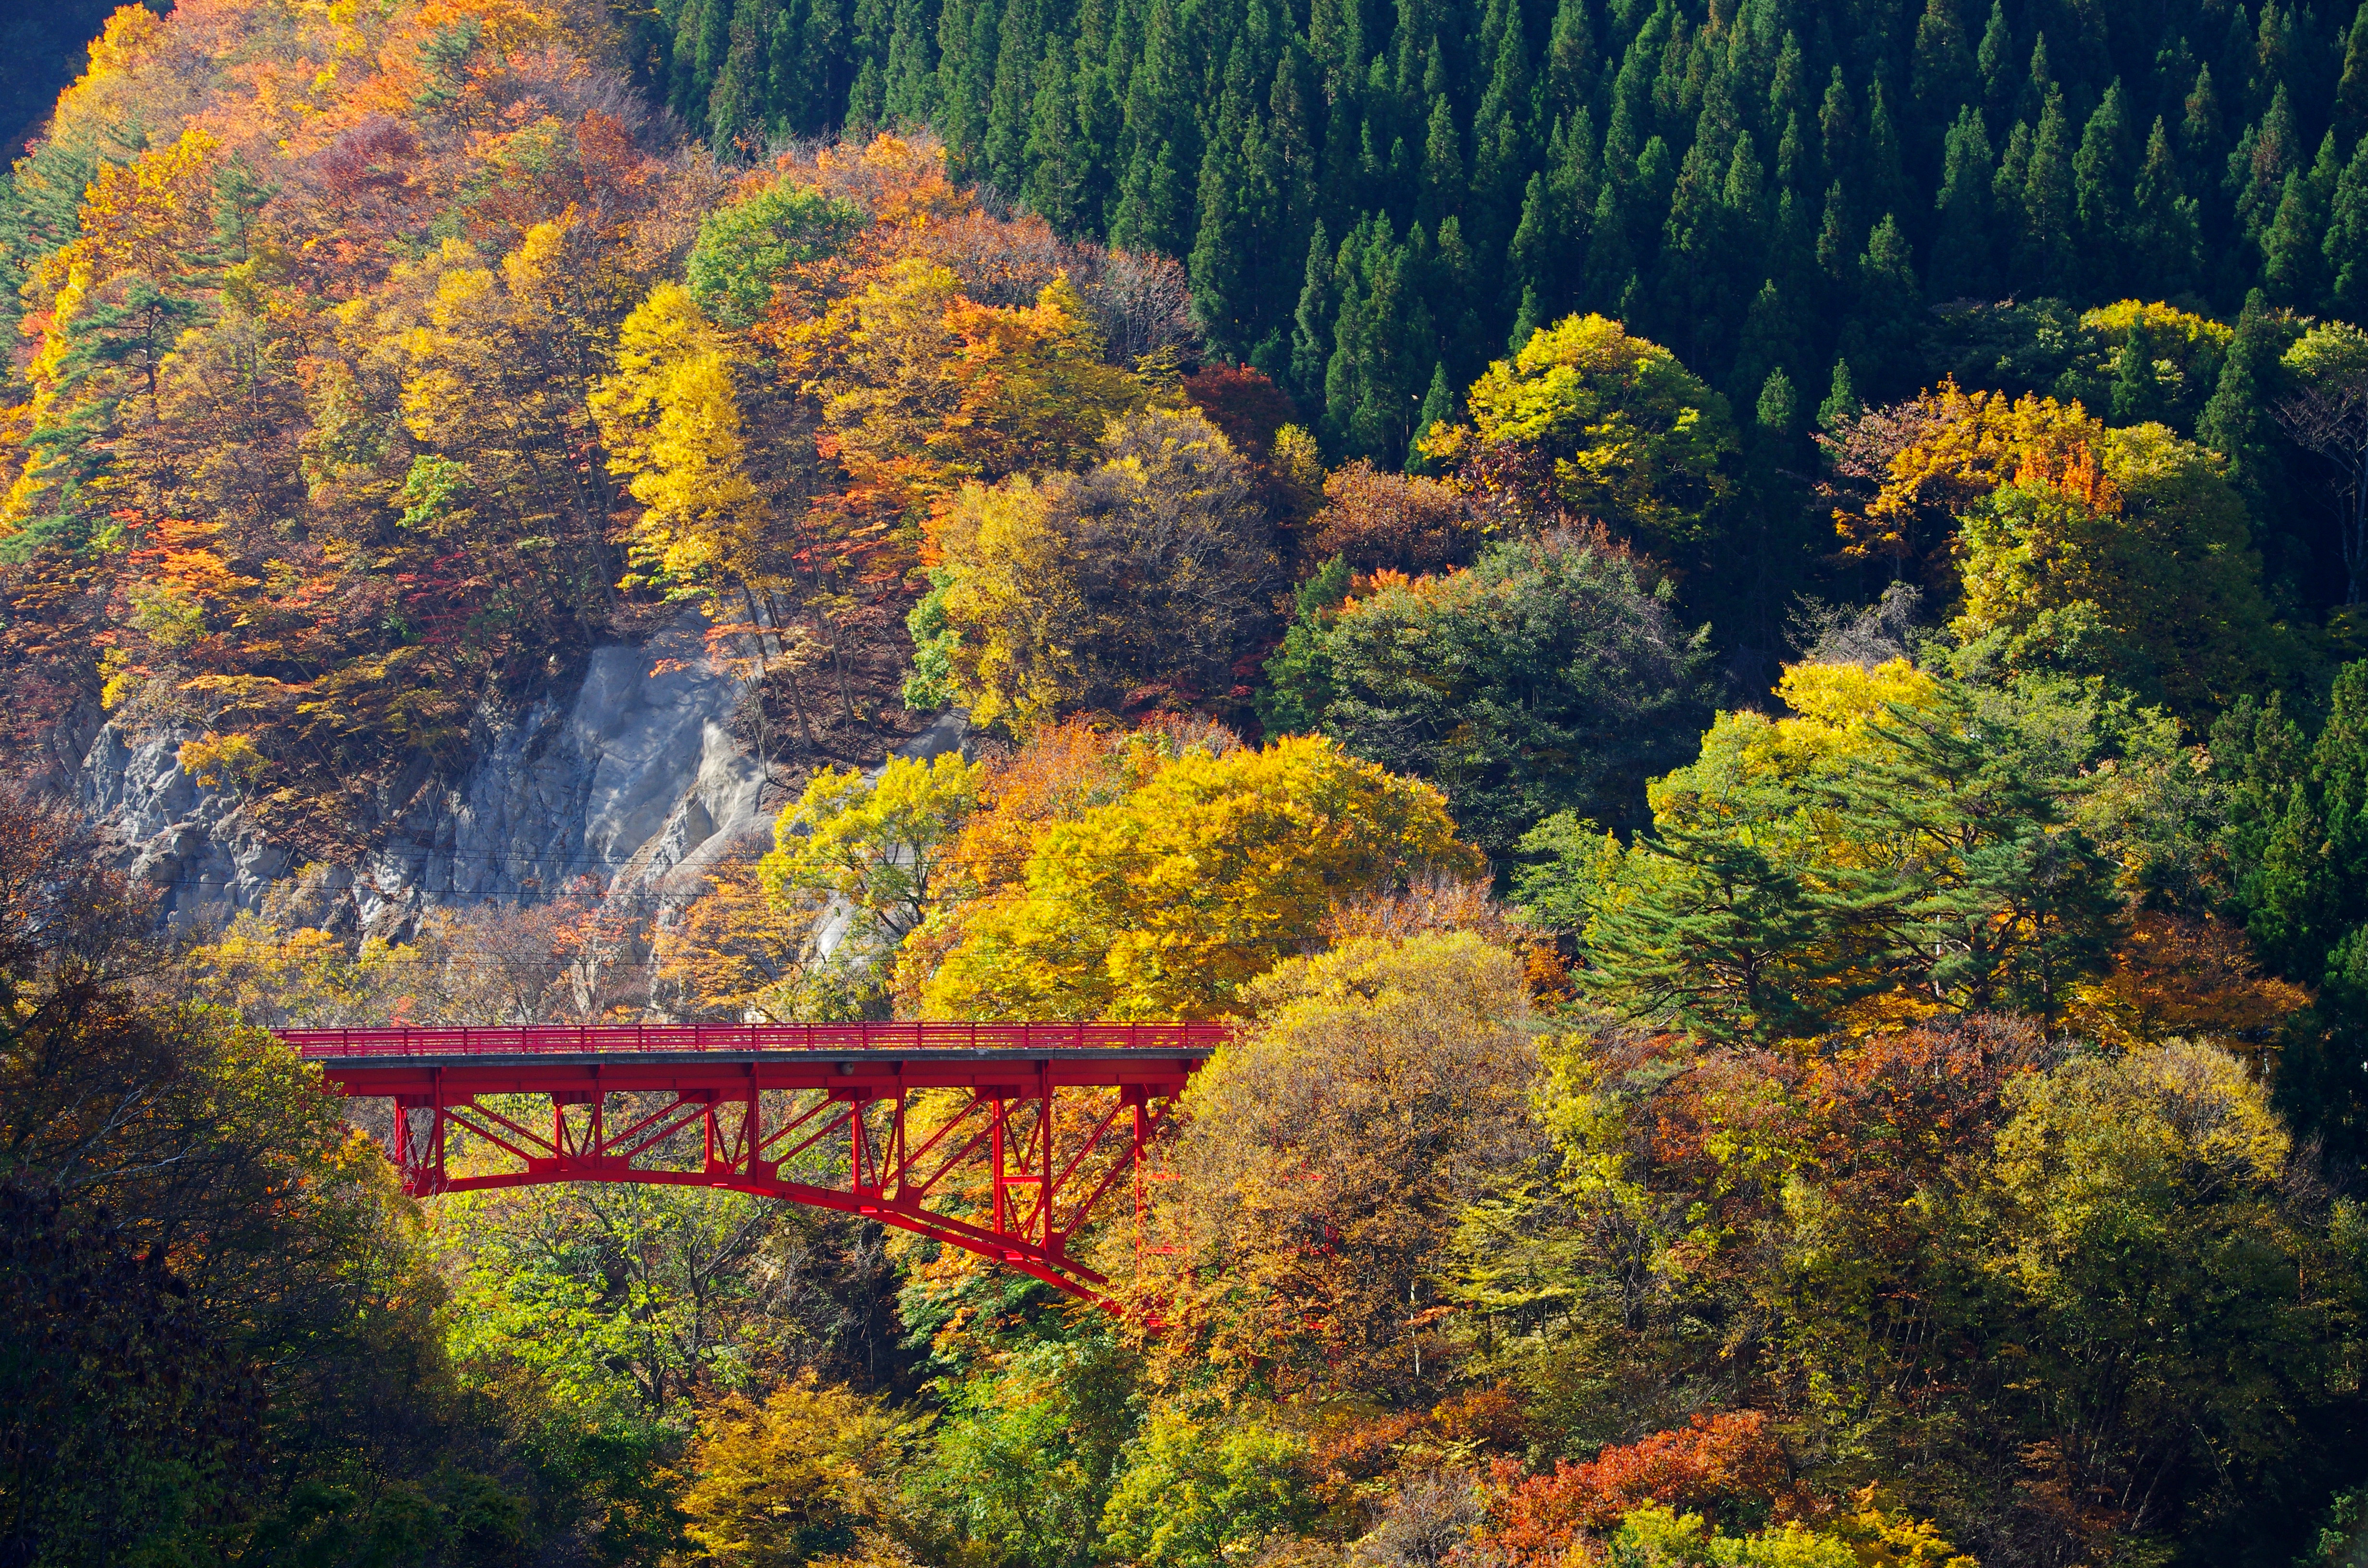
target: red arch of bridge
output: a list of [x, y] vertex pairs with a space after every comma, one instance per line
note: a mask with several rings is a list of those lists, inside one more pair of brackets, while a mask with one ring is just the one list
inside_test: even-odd
[[[606, 1026], [583, 1028], [297, 1029], [277, 1031], [343, 1096], [392, 1101], [387, 1153], [413, 1195], [575, 1181], [695, 1185], [747, 1192], [868, 1217], [977, 1254], [1084, 1298], [1102, 1300], [1106, 1278], [1068, 1255], [1070, 1242], [1130, 1176], [1139, 1255], [1153, 1148], [1188, 1080], [1227, 1035], [1216, 1024], [910, 1024]], [[958, 1171], [988, 1199], [956, 1214], [942, 1204]], [[915, 1095], [929, 1096], [919, 1125], [907, 1128]]]

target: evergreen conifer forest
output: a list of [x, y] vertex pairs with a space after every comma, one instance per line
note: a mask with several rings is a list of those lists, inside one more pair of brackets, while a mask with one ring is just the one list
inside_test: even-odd
[[[13, 20], [6, 93], [54, 97], [0, 191], [0, 1566], [646, 1564], [660, 1568], [2347, 1568], [2368, 1562], [2368, 6], [1600, 0], [188, 0]], [[1156, 1150], [1144, 1203], [1070, 1242], [1111, 1283], [1094, 1303], [925, 1236], [719, 1186], [547, 1183], [405, 1197], [378, 1102], [339, 1100], [271, 1030], [294, 1027], [915, 1020], [1229, 1020]], [[462, 851], [485, 761], [618, 669], [692, 669], [729, 697], [705, 740], [764, 824], [687, 870], [550, 879]], [[515, 1149], [458, 1131], [450, 1169], [507, 1175]], [[245, 893], [200, 870], [200, 838], [263, 869]], [[406, 855], [423, 822], [447, 856], [440, 892]], [[998, 1194], [963, 1177], [941, 1203], [985, 1218]]]

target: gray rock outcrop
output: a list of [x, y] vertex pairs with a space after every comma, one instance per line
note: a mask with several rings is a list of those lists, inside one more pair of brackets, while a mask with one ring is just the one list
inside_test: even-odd
[[[328, 876], [365, 930], [394, 935], [425, 908], [496, 899], [540, 900], [586, 884], [618, 898], [698, 887], [700, 875], [734, 846], [768, 835], [773, 811], [763, 766], [734, 744], [730, 723], [744, 693], [738, 682], [707, 657], [701, 623], [689, 618], [643, 645], [597, 649], [579, 687], [511, 713], [480, 713], [470, 766], [456, 777], [420, 783], [406, 797], [378, 801], [378, 849]], [[233, 793], [199, 783], [176, 761], [184, 732], [134, 737], [107, 723], [87, 750], [79, 784], [82, 805], [120, 846], [126, 869], [160, 890], [167, 920], [184, 927], [260, 909], [270, 890], [299, 869], [288, 849], [267, 839]]]

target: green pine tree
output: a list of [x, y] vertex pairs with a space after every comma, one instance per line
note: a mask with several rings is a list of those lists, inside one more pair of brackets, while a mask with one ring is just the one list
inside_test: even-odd
[[1907, 202], [1908, 192], [1903, 147], [1893, 120], [1883, 83], [1879, 77], [1870, 85], [1865, 142], [1865, 186], [1868, 195], [1868, 210], [1896, 211]]
[[1188, 170], [1197, 170], [1201, 152], [1192, 101], [1196, 88], [1172, 0], [1151, 0], [1142, 54], [1127, 87], [1122, 138], [1124, 163], [1110, 222], [1110, 241], [1121, 245], [1177, 255], [1186, 253], [1195, 227], [1192, 208], [1198, 183], [1188, 183]]
[[1816, 1005], [1830, 971], [1831, 945], [1817, 940], [1827, 927], [1816, 897], [1800, 875], [1766, 846], [1742, 834], [1672, 825], [1637, 838], [1636, 850], [1651, 858], [1655, 869], [1593, 911], [1576, 979], [1595, 999], [1632, 1017], [1664, 1021], [1719, 1038], [1779, 1038], [1813, 1032], [1822, 1019]]
[[1794, 192], [1806, 188], [1815, 188], [1816, 176], [1813, 166], [1813, 153], [1803, 131], [1800, 113], [1794, 110], [1786, 112], [1782, 120], [1782, 130], [1778, 142], [1776, 174], [1777, 183], [1782, 190]]
[[1460, 416], [1457, 400], [1449, 381], [1444, 361], [1435, 362], [1430, 381], [1416, 418], [1414, 441], [1410, 444], [1406, 468], [1408, 472], [1426, 473], [1433, 472], [1438, 466], [1419, 451], [1419, 441], [1436, 426], [1452, 426]]
[[1860, 413], [1863, 406], [1855, 392], [1850, 368], [1846, 358], [1835, 362], [1828, 395], [1819, 407], [1817, 418], [1820, 427], [1834, 432]]
[[1558, 248], [1557, 225], [1547, 195], [1547, 187], [1543, 172], [1531, 172], [1525, 189], [1520, 219], [1507, 251], [1507, 290], [1517, 291], [1534, 306], [1552, 267], [1552, 257]]
[[2015, 111], [2018, 119], [2034, 122], [2044, 110], [2045, 103], [2050, 94], [2059, 89], [2050, 61], [2045, 34], [2042, 31], [2035, 34], [2025, 79], [2021, 85]]
[[2142, 292], [2164, 299], [2195, 286], [2201, 268], [2198, 202], [2185, 193], [2166, 122], [2158, 116], [2150, 132], [2131, 201], [2127, 259]]
[[1827, 170], [1837, 178], [1858, 168], [1860, 149], [1856, 111], [1839, 63], [1834, 64], [1818, 116], [1822, 153]]
[[2343, 144], [2356, 144], [2360, 138], [2368, 134], [2368, 0], [2364, 0], [2351, 23], [2345, 40], [2332, 126]]
[[1856, 263], [1857, 306], [1842, 337], [1846, 358], [1860, 377], [1882, 396], [1911, 391], [1922, 367], [1921, 347], [1926, 315], [1907, 243], [1895, 217], [1887, 213], [1870, 234], [1867, 248]]
[[707, 119], [710, 144], [723, 156], [747, 158], [760, 149], [765, 136], [765, 49], [779, 11], [775, 0], [741, 0], [731, 27], [729, 49], [709, 96]]
[[2115, 865], [2085, 836], [2015, 740], [1975, 720], [1971, 699], [1952, 693], [1950, 716], [1884, 726], [1890, 748], [1828, 793], [1830, 807], [1846, 840], [1897, 846], [1897, 858], [1846, 867], [1818, 912], [1844, 936], [1839, 946], [1863, 954], [1889, 953], [1876, 963], [1930, 994], [1951, 997], [1968, 1011], [2012, 1010], [2051, 1028], [2069, 1001], [2072, 986], [2104, 965], [2120, 902], [2114, 891]]
[[2334, 310], [2353, 322], [2368, 318], [2368, 136], [2364, 136], [2338, 182], [2332, 200], [2323, 255], [2328, 278], [2328, 298]]
[[1911, 71], [1911, 99], [1921, 124], [1933, 135], [1949, 126], [1952, 113], [1969, 98], [1975, 80], [1975, 67], [1955, 0], [1928, 0], [1915, 34]]
[[1259, 320], [1288, 324], [1304, 281], [1304, 234], [1315, 219], [1316, 155], [1304, 82], [1309, 63], [1297, 38], [1288, 39], [1280, 51], [1269, 94], [1264, 133], [1259, 140], [1257, 187], [1267, 204], [1258, 228], [1260, 253]]
[[2013, 278], [2031, 290], [2058, 294], [2069, 293], [2078, 286], [2078, 258], [2072, 234], [2077, 217], [2067, 117], [2061, 88], [2052, 88], [2031, 144], [2028, 172], [2021, 194], [2022, 224], [2013, 260]]
[[1825, 203], [1823, 218], [1816, 243], [1816, 256], [1818, 268], [1837, 282], [1844, 278], [1854, 247], [1848, 202], [1841, 184], [1838, 180], [1829, 187]]
[[1543, 323], [1536, 291], [1533, 287], [1524, 286], [1519, 309], [1506, 345], [1507, 358], [1516, 357]]
[[1461, 143], [1449, 98], [1443, 94], [1431, 101], [1426, 133], [1418, 210], [1425, 222], [1434, 224], [1450, 213], [1460, 212], [1465, 193], [1464, 167]]
[[2109, 293], [2125, 246], [2126, 204], [2136, 176], [2135, 132], [2126, 93], [2116, 77], [2089, 120], [2073, 158], [2074, 203], [2078, 215], [2080, 242], [2090, 263], [2093, 294], [2101, 297]]
[[1589, 9], [1584, 0], [1558, 0], [1548, 39], [1544, 69], [1545, 107], [1550, 114], [1566, 118], [1582, 111], [1592, 94], [1600, 67]]
[[2279, 363], [2286, 346], [2262, 290], [2256, 289], [2248, 293], [2214, 390], [2197, 423], [2197, 438], [2226, 459], [2229, 479], [2254, 505], [2256, 517], [2276, 478], [2276, 457], [2268, 401], [2276, 392]]
[[[1619, 180], [1607, 176], [1600, 187], [1596, 208], [1589, 223], [1583, 300], [1590, 308], [1614, 310], [1627, 282], [1634, 275], [1634, 259], [1628, 238], [1626, 219]], [[1612, 165], [1607, 157], [1607, 175]]]
[[1316, 219], [1307, 246], [1303, 284], [1294, 312], [1287, 391], [1305, 408], [1322, 405], [1326, 372], [1333, 349], [1334, 323], [1338, 302], [1333, 283], [1337, 261], [1322, 220]]
[[1784, 369], [1780, 365], [1770, 371], [1762, 383], [1755, 403], [1755, 423], [1759, 429], [1780, 438], [1789, 438], [1796, 427], [1798, 419], [1797, 394]]
[[1067, 47], [1057, 36], [1050, 40], [1035, 74], [1037, 87], [1023, 158], [1026, 169], [1022, 192], [1029, 205], [1064, 235], [1084, 234], [1091, 217], [1088, 204], [1091, 172], [1076, 120], [1076, 94], [1067, 65]]
[[1423, 296], [1429, 301], [1455, 384], [1467, 384], [1485, 364], [1491, 346], [1479, 312], [1480, 278], [1477, 264], [1463, 238], [1460, 219], [1452, 216], [1440, 224]]
[[1748, 404], [1764, 387], [1767, 376], [1796, 359], [1802, 336], [1798, 317], [1788, 297], [1772, 278], [1763, 280], [1747, 312], [1740, 336], [1734, 373], [1729, 381], [1734, 403]]
[[998, 33], [996, 58], [980, 150], [979, 173], [1007, 194], [1023, 190], [1027, 176], [1026, 146], [1031, 132], [1036, 96], [1035, 72], [1045, 51], [1033, 0], [1007, 0]]
[[2272, 301], [2305, 310], [2316, 304], [2324, 291], [2326, 244], [2331, 206], [2341, 175], [2332, 130], [2324, 137], [2315, 164], [2309, 171], [2291, 170], [2286, 178], [2278, 209], [2261, 240], [2263, 284]]
[[2221, 117], [2208, 62], [2199, 67], [2195, 81], [2182, 103], [2181, 151], [2189, 159], [2203, 159], [2218, 151], [2222, 131]]
[[1198, 199], [1200, 224], [1187, 264], [1195, 319], [1217, 350], [1239, 358], [1254, 342], [1251, 302], [1246, 296], [1243, 271], [1246, 234], [1238, 206], [1245, 181], [1239, 153], [1244, 132], [1239, 107], [1229, 100], [1201, 165]]
[[896, 0], [884, 74], [882, 112], [887, 124], [909, 129], [931, 122], [937, 111], [937, 72], [930, 35], [926, 26], [928, 0]]
[[1559, 308], [1568, 303], [1577, 279], [1568, 263], [1586, 255], [1590, 220], [1596, 206], [1600, 183], [1592, 115], [1582, 106], [1566, 124], [1557, 126], [1551, 144], [1547, 183], [1548, 209], [1554, 223], [1548, 252], [1541, 258], [1542, 278], [1547, 296]]
[[1936, 201], [1941, 216], [1931, 267], [1933, 292], [1943, 299], [1985, 294], [1990, 287], [1992, 153], [1980, 111], [1968, 103], [1961, 111], [1944, 143], [1941, 188]]
[[948, 147], [950, 168], [959, 176], [964, 173], [985, 133], [998, 42], [996, 0], [946, 0], [940, 14], [939, 98], [941, 115], [935, 126]]
[[2246, 129], [2229, 157], [2230, 183], [2237, 188], [2236, 214], [2246, 242], [2258, 247], [2283, 201], [2286, 176], [2301, 167], [2303, 154], [2283, 83], [2278, 85], [2269, 108], [2258, 124]]

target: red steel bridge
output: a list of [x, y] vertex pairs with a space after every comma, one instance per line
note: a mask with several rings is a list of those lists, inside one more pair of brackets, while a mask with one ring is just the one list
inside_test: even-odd
[[1188, 1080], [1226, 1036], [1216, 1024], [979, 1024], [927, 1022], [771, 1026], [289, 1029], [278, 1031], [346, 1097], [392, 1101], [386, 1151], [414, 1196], [580, 1180], [687, 1185], [741, 1190], [862, 1216], [973, 1252], [1082, 1297], [1099, 1300], [1106, 1278], [1067, 1251], [1091, 1215], [1127, 1182], [1139, 1254], [1153, 1148]]

